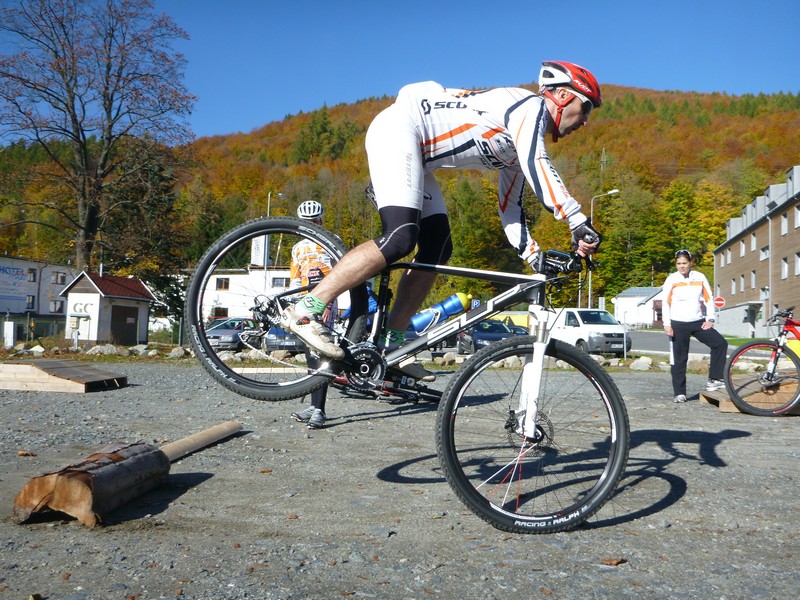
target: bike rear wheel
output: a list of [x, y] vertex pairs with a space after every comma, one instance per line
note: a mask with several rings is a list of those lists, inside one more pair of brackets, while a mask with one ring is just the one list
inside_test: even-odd
[[[204, 368], [223, 386], [243, 396], [261, 400], [284, 400], [304, 395], [330, 381], [336, 368], [324, 362], [316, 369], [308, 369], [303, 344], [278, 328], [280, 311], [290, 300], [290, 271], [292, 247], [304, 240], [317, 245], [330, 256], [334, 266], [348, 250], [342, 241], [332, 233], [307, 221], [293, 218], [262, 218], [245, 223], [226, 233], [214, 243], [200, 260], [187, 290], [185, 312], [191, 345]], [[350, 315], [336, 326], [343, 339], [358, 341], [365, 330], [367, 307], [366, 286], [360, 285], [339, 297], [339, 310], [349, 303]], [[208, 318], [224, 311], [225, 316], [246, 318], [245, 328], [237, 332], [242, 352], [227, 351], [232, 341], [216, 334], [214, 328], [207, 327]]]
[[[725, 375], [725, 386], [731, 400], [743, 412], [757, 416], [774, 416], [790, 414], [796, 406], [800, 405], [800, 358], [787, 348], [783, 349], [779, 360], [775, 363], [778, 346], [774, 341], [762, 340], [747, 343], [734, 350], [726, 366]], [[774, 367], [774, 374], [770, 374]]]
[[539, 442], [524, 439], [515, 432], [514, 412], [518, 407], [523, 364], [531, 360], [534, 337], [520, 336], [498, 342], [480, 351], [465, 363], [445, 390], [438, 412], [436, 434], [438, 456], [447, 481], [464, 504], [474, 513], [500, 530], [518, 533], [551, 533], [574, 528], [595, 514], [612, 495], [626, 465], [630, 441], [628, 414], [619, 390], [606, 372], [590, 357], [559, 341], [551, 341], [547, 349], [538, 408], [537, 429], [544, 435]]

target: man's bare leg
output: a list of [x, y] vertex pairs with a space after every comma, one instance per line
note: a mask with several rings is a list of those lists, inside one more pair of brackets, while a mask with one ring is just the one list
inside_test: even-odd
[[342, 293], [354, 287], [381, 272], [387, 265], [386, 261], [374, 241], [370, 240], [361, 244], [344, 255], [331, 271], [313, 291], [314, 296], [321, 301], [327, 303], [332, 301]]
[[[386, 266], [386, 262], [374, 241], [370, 240], [349, 251], [313, 291], [313, 298], [324, 303], [323, 306], [331, 302], [343, 292], [365, 281], [379, 272]], [[336, 342], [331, 333], [305, 305], [310, 295], [294, 305], [286, 308], [281, 315], [281, 326], [301, 339], [307, 346], [323, 356], [338, 359], [344, 358], [345, 352]]]

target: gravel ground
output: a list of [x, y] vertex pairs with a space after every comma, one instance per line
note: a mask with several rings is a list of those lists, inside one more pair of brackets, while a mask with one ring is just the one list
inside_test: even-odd
[[[165, 364], [126, 362], [101, 367], [129, 378], [128, 388], [85, 394], [0, 391], [0, 599], [26, 599], [34, 593], [47, 600], [190, 598], [194, 599], [403, 598], [793, 598], [800, 587], [797, 509], [799, 418], [759, 418], [725, 413], [698, 401], [674, 405], [667, 372], [613, 374], [627, 402], [632, 428], [631, 458], [619, 494], [587, 525], [573, 532], [544, 536], [519, 536], [497, 531], [464, 509], [441, 477], [434, 448], [435, 404], [391, 405], [332, 392], [329, 405], [330, 428], [311, 432], [288, 417], [302, 402], [262, 403], [238, 396], [215, 384], [192, 359]], [[31, 477], [81, 459], [112, 441], [143, 441], [157, 444], [178, 439], [232, 418], [243, 424], [242, 434], [174, 462], [166, 484], [115, 511], [105, 526], [92, 529], [63, 516], [21, 525], [11, 519], [13, 498]], [[689, 387], [699, 389], [705, 378], [693, 374]]]

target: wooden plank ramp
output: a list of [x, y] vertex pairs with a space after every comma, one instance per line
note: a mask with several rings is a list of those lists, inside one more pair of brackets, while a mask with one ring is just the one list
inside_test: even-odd
[[17, 361], [0, 363], [0, 389], [30, 391], [47, 391], [81, 393], [117, 389], [127, 386], [127, 377], [110, 373], [85, 362], [67, 359], [36, 359], [27, 361]]
[[715, 392], [701, 391], [699, 395], [700, 401], [713, 405], [718, 406], [720, 412], [733, 413], [739, 413], [741, 412], [730, 399], [725, 389], [724, 388]]
[[[733, 413], [737, 413], [748, 414], [746, 413], [742, 413], [734, 403], [730, 399], [725, 389], [723, 389], [713, 392], [702, 391], [699, 395], [700, 401], [713, 405], [718, 406], [720, 412]], [[800, 405], [787, 413], [789, 415], [800, 415]]]

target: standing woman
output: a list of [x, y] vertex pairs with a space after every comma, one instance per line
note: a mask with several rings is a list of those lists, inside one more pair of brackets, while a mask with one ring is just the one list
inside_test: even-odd
[[714, 328], [715, 314], [710, 286], [706, 278], [702, 273], [692, 270], [692, 254], [687, 250], [679, 250], [675, 255], [677, 272], [668, 276], [663, 285], [664, 297], [662, 313], [665, 332], [670, 339], [670, 356], [671, 372], [675, 403], [686, 402], [686, 375], [690, 338], [694, 337], [711, 349], [709, 376], [705, 391], [715, 391], [724, 387], [722, 380], [728, 343]]

